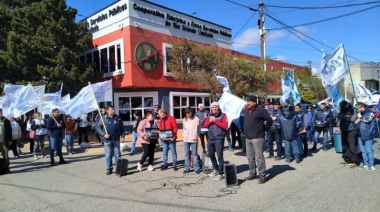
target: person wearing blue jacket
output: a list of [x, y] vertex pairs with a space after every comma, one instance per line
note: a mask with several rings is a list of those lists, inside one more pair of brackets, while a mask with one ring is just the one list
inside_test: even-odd
[[302, 109], [300, 104], [297, 104], [294, 108], [296, 116], [297, 116], [297, 121], [299, 125], [299, 126], [297, 129], [298, 135], [296, 136], [300, 137], [301, 140], [303, 145], [303, 153], [302, 157], [307, 157], [308, 153], [308, 143], [306, 137], [307, 130], [309, 127], [309, 122], [307, 113], [305, 113]]
[[378, 129], [376, 121], [375, 113], [369, 109], [368, 109], [366, 103], [360, 102], [356, 105], [358, 105], [359, 112], [361, 116], [354, 122], [359, 125], [358, 132], [358, 140], [360, 151], [362, 152], [363, 164], [362, 168], [368, 171], [375, 171], [374, 162], [374, 152], [373, 148], [374, 138], [378, 137]]
[[313, 136], [314, 128], [313, 116], [312, 107], [313, 106], [309, 105], [307, 107], [306, 116], [307, 114], [308, 124], [309, 122], [308, 128], [306, 134], [306, 138], [309, 144], [312, 144], [314, 140]]
[[296, 163], [300, 163], [300, 158], [299, 151], [297, 143], [296, 138], [298, 134], [298, 130], [296, 130], [300, 128], [300, 122], [297, 122], [297, 116], [294, 112], [294, 111], [293, 107], [289, 106], [282, 108], [281, 113], [281, 115], [275, 120], [277, 125], [279, 126], [281, 133], [281, 137], [285, 144], [285, 155], [286, 159], [285, 161], [289, 163], [291, 162], [291, 147], [292, 147], [294, 159], [295, 159]]
[[[273, 123], [269, 128], [267, 131], [268, 146], [268, 150], [269, 154], [267, 158], [271, 158], [274, 157], [273, 142], [274, 140], [276, 143], [276, 155], [275, 160], [281, 160], [282, 148], [282, 142], [280, 134], [280, 129], [273, 121]], [[268, 109], [268, 111], [269, 115], [273, 118], [274, 117], [278, 118], [281, 113], [280, 110], [280, 104], [277, 100], [275, 103], [274, 101], [273, 109]]]
[[59, 114], [59, 110], [57, 109], [52, 109], [52, 114], [47, 121], [46, 127], [49, 131], [49, 142], [50, 154], [51, 166], [55, 166], [54, 155], [54, 151], [56, 150], [59, 157], [59, 162], [60, 164], [64, 164], [68, 163], [64, 160], [62, 153], [63, 134], [66, 126], [62, 116]]
[[314, 123], [315, 136], [314, 139], [314, 145], [312, 149], [310, 150], [314, 151], [318, 150], [316, 148], [320, 134], [323, 132], [323, 145], [322, 147], [324, 151], [327, 151], [327, 138], [328, 128], [328, 124], [331, 120], [332, 119], [330, 111], [326, 108], [326, 102], [325, 104], [324, 102], [320, 104], [320, 109], [316, 111], [313, 117]]

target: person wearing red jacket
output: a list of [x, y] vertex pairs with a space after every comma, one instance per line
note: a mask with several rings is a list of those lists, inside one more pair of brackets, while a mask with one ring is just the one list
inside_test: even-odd
[[178, 169], [176, 165], [177, 161], [176, 142], [178, 128], [177, 125], [175, 118], [172, 116], [167, 114], [167, 113], [164, 109], [160, 109], [158, 113], [160, 118], [159, 126], [161, 141], [162, 139], [163, 151], [163, 164], [161, 170], [162, 171], [168, 169], [168, 163], [167, 165], [168, 157], [168, 152], [169, 148], [171, 149], [173, 164], [173, 169], [174, 171], [178, 171]]
[[[224, 170], [223, 169], [224, 162], [223, 153], [224, 139], [227, 132], [228, 124], [227, 116], [220, 110], [218, 102], [212, 102], [211, 106], [211, 111], [208, 117], [205, 116], [204, 127], [210, 129], [208, 130], [207, 141], [208, 141], [207, 146], [209, 158], [211, 159], [214, 169], [214, 171], [208, 176], [216, 176], [215, 181], [219, 181], [223, 179]], [[216, 152], [218, 159], [218, 163], [216, 159], [215, 154]], [[219, 161], [219, 166], [218, 164]]]

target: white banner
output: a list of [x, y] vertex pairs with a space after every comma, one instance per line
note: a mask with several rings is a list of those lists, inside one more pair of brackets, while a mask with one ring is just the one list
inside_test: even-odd
[[93, 95], [91, 91], [90, 85], [88, 85], [80, 90], [80, 92], [67, 103], [63, 108], [67, 115], [68, 114], [75, 118], [81, 117], [83, 115], [98, 109], [98, 105], [97, 104], [94, 100]]
[[223, 94], [219, 100], [218, 103], [219, 103], [219, 107], [223, 113], [224, 113], [227, 115], [228, 123], [228, 127], [234, 118], [235, 119], [239, 117], [243, 108], [246, 104], [246, 101], [228, 92], [223, 92]]
[[112, 101], [112, 80], [108, 80], [108, 81], [91, 84], [94, 92], [95, 96], [97, 102], [103, 102]]
[[366, 104], [371, 104], [372, 102], [372, 93], [364, 86], [360, 84], [354, 80], [353, 81], [353, 85], [355, 86], [353, 86], [355, 90], [355, 94], [358, 96], [366, 96], [365, 101]]
[[330, 54], [323, 57], [322, 64], [322, 69], [321, 73], [322, 79], [326, 85], [334, 85], [336, 84], [349, 73], [349, 69], [348, 64], [346, 60], [345, 53], [343, 46], [343, 44], [340, 44], [338, 48], [333, 52]]

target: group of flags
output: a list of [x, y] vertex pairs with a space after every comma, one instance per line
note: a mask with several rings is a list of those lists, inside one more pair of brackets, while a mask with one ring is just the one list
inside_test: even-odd
[[52, 109], [56, 108], [65, 113], [70, 114], [73, 118], [77, 118], [85, 114], [98, 109], [98, 102], [112, 101], [112, 80], [108, 80], [108, 81], [90, 84], [80, 90], [77, 95], [70, 99], [70, 93], [62, 97], [62, 85], [60, 90], [54, 93], [45, 93], [45, 85], [32, 86], [31, 83], [25, 86], [21, 85], [5, 84], [4, 88], [5, 96], [0, 97], [0, 107], [3, 111], [3, 116], [8, 117], [18, 117], [32, 110], [36, 109], [43, 114], [51, 114]]

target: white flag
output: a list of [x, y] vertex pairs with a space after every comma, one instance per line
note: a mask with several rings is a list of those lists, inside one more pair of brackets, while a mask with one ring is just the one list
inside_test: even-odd
[[41, 105], [41, 101], [40, 100], [36, 94], [33, 87], [29, 84], [28, 86], [24, 86], [11, 96], [15, 96], [14, 101], [15, 102], [12, 102], [11, 110], [9, 115], [15, 117], [20, 117], [20, 116]]
[[97, 102], [103, 102], [112, 101], [112, 80], [108, 80], [108, 81], [91, 84]]
[[370, 104], [372, 103], [372, 93], [365, 87], [354, 80], [353, 79], [353, 83], [356, 95], [361, 96], [366, 96], [365, 101], [365, 103]]
[[326, 85], [334, 85], [336, 84], [349, 73], [348, 63], [347, 63], [343, 46], [343, 44], [340, 44], [338, 48], [333, 52], [330, 54], [323, 57], [322, 64], [322, 69], [321, 73], [322, 79]]
[[228, 92], [223, 92], [223, 94], [219, 100], [218, 103], [219, 103], [219, 107], [223, 113], [224, 113], [227, 115], [228, 123], [228, 127], [234, 118], [235, 119], [239, 117], [242, 110], [245, 105], [246, 105], [246, 101]]
[[11, 95], [15, 93], [24, 86], [22, 85], [18, 85], [8, 84], [4, 84], [4, 93], [7, 95]]
[[93, 95], [91, 91], [90, 85], [88, 85], [80, 90], [80, 92], [74, 97], [70, 100], [68, 104], [63, 107], [65, 108], [63, 108], [66, 113], [67, 114], [71, 115], [73, 118], [77, 118], [92, 111], [97, 110], [98, 106], [93, 97]]

